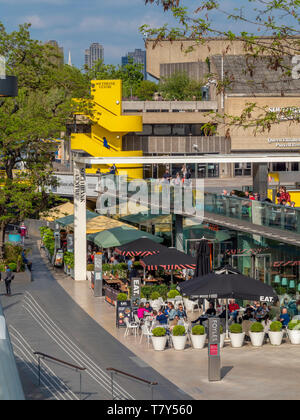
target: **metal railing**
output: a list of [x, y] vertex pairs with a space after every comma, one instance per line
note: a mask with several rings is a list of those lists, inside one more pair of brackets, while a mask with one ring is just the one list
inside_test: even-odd
[[112, 398], [113, 400], [117, 399], [118, 395], [114, 396], [114, 375], [121, 375], [131, 380], [137, 381], [142, 383], [150, 387], [151, 395], [151, 400], [155, 399], [154, 398], [154, 386], [158, 385], [158, 382], [153, 382], [133, 375], [119, 370], [114, 368], [106, 368], [108, 369], [105, 369], [111, 373], [111, 388]]
[[43, 353], [39, 352], [34, 352], [34, 355], [38, 356], [38, 383], [40, 387], [41, 383], [41, 359], [43, 360], [47, 359], [63, 365], [72, 369], [73, 369], [80, 374], [80, 393], [79, 391], [80, 396], [80, 400], [81, 400], [82, 394], [82, 372], [86, 370], [86, 368], [84, 367], [80, 367], [76, 365], [63, 361], [59, 359]]

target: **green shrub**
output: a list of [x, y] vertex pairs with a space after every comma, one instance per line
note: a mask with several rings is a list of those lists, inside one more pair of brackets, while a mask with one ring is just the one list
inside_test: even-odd
[[168, 298], [173, 299], [177, 296], [180, 296], [180, 293], [176, 290], [170, 290], [168, 294]]
[[234, 323], [236, 324], [232, 324], [229, 329], [230, 329], [230, 332], [234, 334], [242, 333], [242, 326], [240, 324]]
[[205, 334], [205, 330], [204, 326], [200, 325], [197, 325], [192, 328], [192, 334], [195, 335], [203, 335]]
[[117, 297], [117, 300], [120, 301], [127, 301], [128, 299], [127, 294], [123, 293], [119, 293]]
[[157, 300], [160, 296], [161, 295], [157, 292], [153, 292], [151, 295], [151, 300]]
[[291, 330], [299, 330], [300, 328], [300, 320], [293, 320], [295, 321], [290, 321], [288, 325], [288, 329]]
[[275, 321], [271, 323], [270, 327], [270, 331], [275, 332], [280, 332], [282, 329], [282, 323], [278, 321]]
[[251, 327], [250, 331], [254, 333], [260, 333], [264, 331], [264, 329], [263, 325], [259, 322], [254, 322], [251, 326]]
[[220, 324], [220, 334], [222, 335], [224, 331], [223, 328], [222, 324], [221, 326]]
[[172, 336], [184, 336], [185, 334], [185, 327], [181, 325], [176, 325], [173, 330], [172, 334], [174, 335]]
[[17, 271], [17, 264], [15, 263], [9, 263], [8, 266], [10, 270], [14, 272]]
[[91, 272], [94, 271], [94, 264], [88, 264], [87, 267], [87, 271]]
[[102, 271], [105, 272], [111, 272], [113, 268], [113, 265], [112, 264], [108, 264], [106, 263], [102, 265]]
[[156, 337], [162, 337], [166, 335], [166, 332], [165, 328], [161, 327], [157, 327], [152, 330], [152, 333], [155, 338]]
[[73, 270], [74, 266], [74, 253], [69, 252], [65, 252], [64, 257], [64, 262], [67, 266], [68, 268], [72, 268]]

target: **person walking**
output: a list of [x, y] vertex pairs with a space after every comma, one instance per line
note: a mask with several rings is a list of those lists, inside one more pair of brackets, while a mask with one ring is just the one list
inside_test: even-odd
[[25, 244], [25, 240], [27, 233], [27, 228], [24, 223], [25, 222], [23, 222], [20, 227], [20, 233], [23, 247]]
[[5, 265], [5, 269], [6, 275], [4, 280], [6, 288], [6, 292], [7, 296], [11, 296], [11, 283], [14, 277], [12, 272], [7, 265], [6, 267]]

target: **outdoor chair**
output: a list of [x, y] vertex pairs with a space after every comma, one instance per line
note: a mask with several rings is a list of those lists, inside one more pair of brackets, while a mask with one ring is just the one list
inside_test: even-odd
[[146, 324], [145, 324], [141, 326], [141, 335], [140, 344], [142, 343], [143, 337], [144, 335], [147, 339], [147, 343], [149, 348], [150, 338], [153, 335], [152, 332], [151, 332]]
[[124, 337], [128, 336], [130, 331], [132, 331], [136, 337], [138, 335], [138, 331], [139, 325], [138, 325], [134, 322], [130, 323], [128, 319], [126, 317], [125, 319], [126, 329], [124, 335]]
[[176, 296], [175, 299], [175, 309], [178, 309], [179, 304], [180, 304], [184, 305], [183, 298], [180, 296]]
[[201, 314], [201, 312], [200, 307], [198, 303], [188, 299], [187, 302], [186, 307], [186, 311], [195, 313], [194, 312], [195, 309], [198, 309], [200, 316]]
[[138, 318], [137, 314], [134, 314], [134, 318], [135, 322], [138, 326], [139, 328], [141, 324], [141, 320]]
[[249, 333], [251, 328], [251, 327], [253, 323], [252, 321], [248, 320], [243, 320], [242, 325], [242, 330], [249, 339], [250, 335]]

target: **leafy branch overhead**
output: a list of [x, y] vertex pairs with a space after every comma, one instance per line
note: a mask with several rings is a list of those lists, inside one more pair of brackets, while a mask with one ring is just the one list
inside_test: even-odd
[[[245, 84], [251, 97], [262, 91], [270, 96], [291, 96], [299, 86], [295, 84], [300, 78], [299, 70], [300, 54], [300, 0], [253, 0], [231, 3], [214, 0], [199, 0], [196, 6], [192, 9], [188, 0], [145, 0], [146, 4], [155, 4], [173, 17], [176, 22], [176, 26], [164, 25], [160, 27], [151, 27], [145, 24], [139, 29], [147, 38], [148, 48], [156, 48], [162, 41], [180, 42], [182, 51], [187, 54], [206, 47], [208, 58], [211, 57], [213, 48], [210, 44], [214, 38], [224, 39], [223, 48], [218, 52], [228, 64], [236, 54], [236, 48], [240, 51], [244, 61], [231, 64], [232, 72], [225, 71], [221, 78], [220, 71], [208, 74], [211, 80], [215, 80], [218, 94], [230, 93], [237, 84]], [[277, 124], [284, 119], [294, 123], [300, 121], [294, 110], [286, 108], [275, 114], [267, 108], [263, 110], [257, 103], [252, 109], [250, 121], [245, 118], [246, 112], [242, 112], [240, 116], [231, 116], [226, 120], [226, 124], [255, 127], [255, 132], [269, 130], [273, 123]], [[269, 79], [258, 79], [258, 75], [262, 68]], [[241, 67], [243, 71], [235, 72]], [[291, 113], [295, 114], [292, 119]]]

